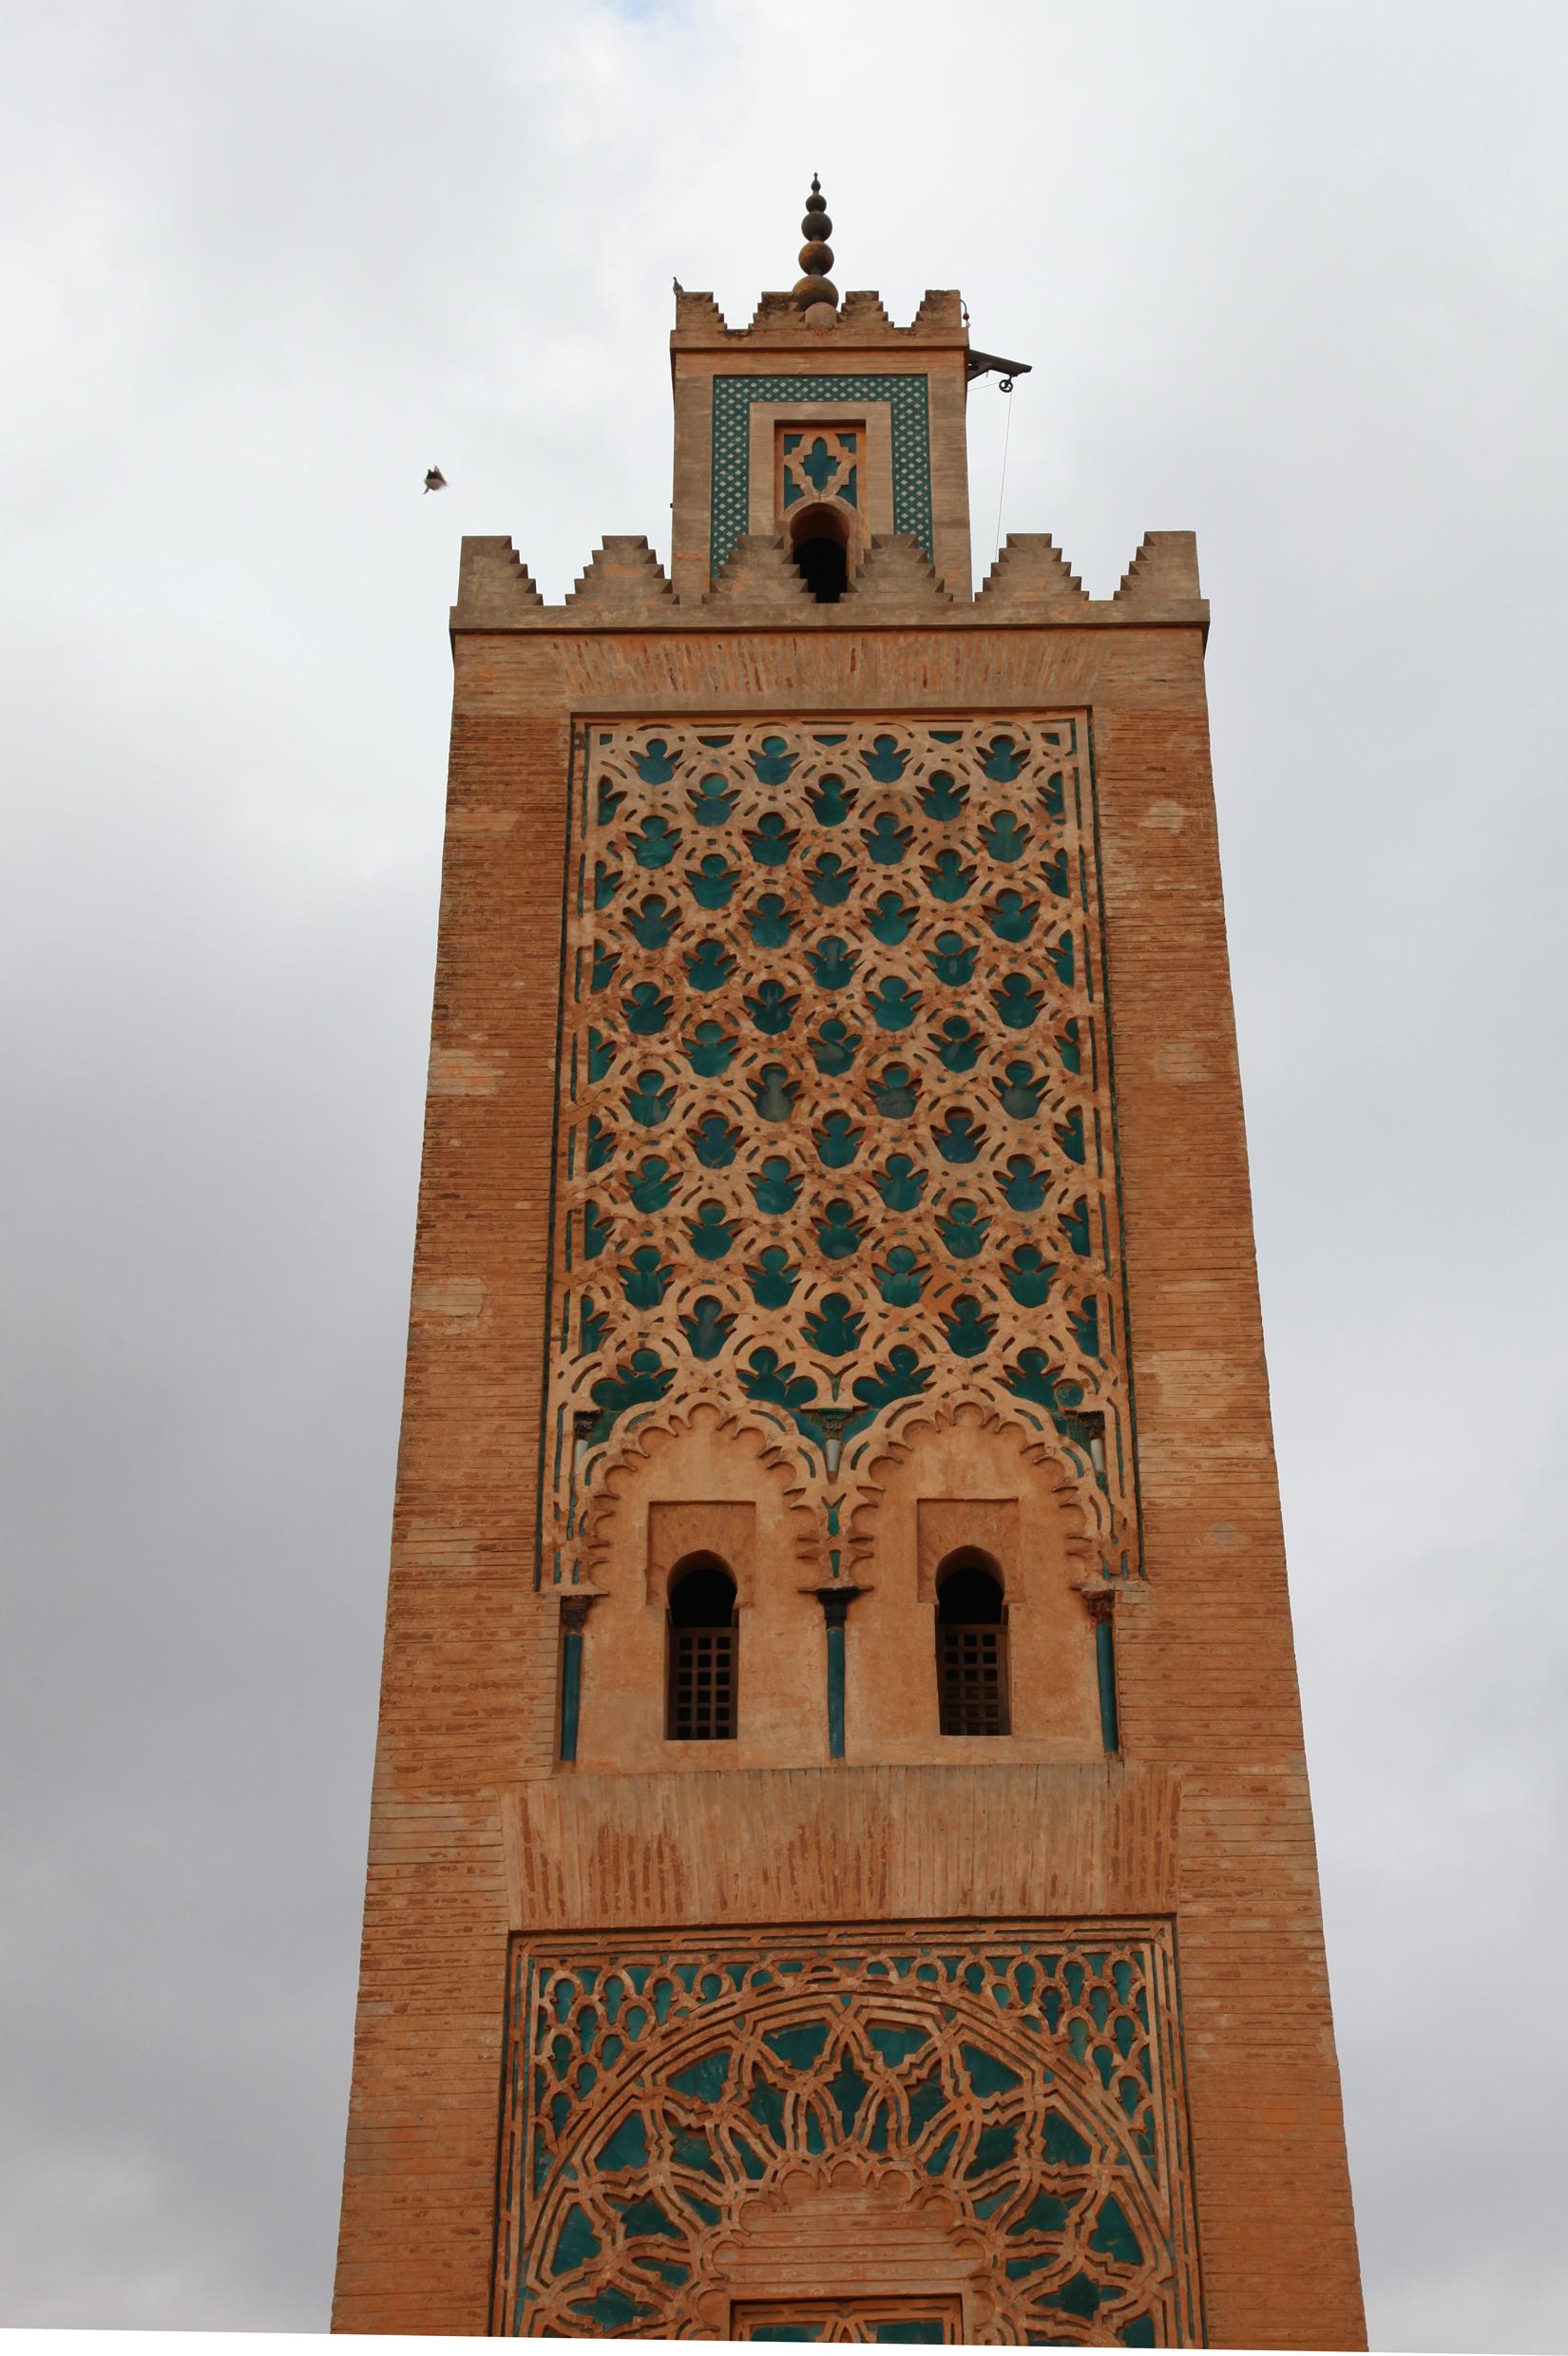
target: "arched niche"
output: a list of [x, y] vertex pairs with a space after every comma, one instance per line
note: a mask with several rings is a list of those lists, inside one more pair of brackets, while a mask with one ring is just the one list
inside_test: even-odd
[[915, 1419], [863, 1472], [863, 1496], [851, 1520], [852, 1574], [873, 1589], [857, 1608], [848, 1668], [850, 1756], [952, 1760], [973, 1744], [977, 1758], [999, 1754], [995, 1736], [944, 1734], [936, 1675], [938, 1588], [943, 1566], [967, 1560], [990, 1565], [1004, 1595], [1008, 1755], [1078, 1760], [1103, 1756], [1093, 1629], [1080, 1588], [1094, 1561], [1075, 1482], [1066, 1465], [1033, 1432], [978, 1406], [965, 1405], [949, 1415]]
[[[759, 1426], [704, 1404], [638, 1425], [600, 1477], [585, 1518], [583, 1571], [599, 1594], [584, 1657], [577, 1771], [639, 1772], [814, 1763], [822, 1750], [821, 1611], [800, 1590], [810, 1570], [812, 1521], [797, 1498], [790, 1460]], [[720, 1564], [735, 1587], [735, 1638], [746, 1669], [734, 1738], [687, 1740], [672, 1733], [669, 1638], [673, 1582], [703, 1561]]]
[[791, 515], [788, 524], [788, 543], [792, 559], [817, 603], [837, 603], [848, 589], [851, 556], [850, 521], [838, 503], [813, 502]]

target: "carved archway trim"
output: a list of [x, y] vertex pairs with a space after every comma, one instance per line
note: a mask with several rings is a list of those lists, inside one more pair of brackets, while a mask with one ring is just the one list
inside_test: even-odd
[[[861, 1494], [849, 1519], [849, 1560], [855, 1567], [870, 1556], [888, 1491], [894, 1478], [944, 1433], [957, 1430], [996, 1439], [1013, 1449], [1020, 1465], [1049, 1477], [1047, 1494], [1061, 1525], [1063, 1549], [1076, 1573], [1084, 1577], [1095, 1565], [1095, 1544], [1085, 1515], [1081, 1484], [1058, 1452], [1015, 1419], [970, 1400], [943, 1414], [925, 1413], [906, 1421], [871, 1459], [861, 1476]], [[975, 1496], [985, 1499], [994, 1495], [988, 1464], [977, 1468]]]
[[[808, 1567], [814, 1561], [814, 1523], [794, 1453], [755, 1417], [724, 1408], [708, 1400], [657, 1409], [625, 1429], [599, 1474], [584, 1515], [581, 1575], [596, 1584], [609, 1577], [621, 1516], [640, 1486], [653, 1503], [660, 1457], [689, 1437], [705, 1431], [724, 1441], [733, 1451], [733, 1471], [749, 1458], [772, 1494], [776, 1509], [788, 1521], [794, 1558]], [[737, 1478], [730, 1493], [737, 1503], [753, 1494]]]

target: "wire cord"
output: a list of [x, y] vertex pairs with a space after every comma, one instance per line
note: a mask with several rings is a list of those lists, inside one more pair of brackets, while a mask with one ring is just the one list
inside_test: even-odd
[[1009, 379], [1001, 388], [1007, 400], [1006, 421], [999, 491], [993, 557], [993, 565], [1000, 554], [1002, 521], [1010, 432], [1013, 386]]

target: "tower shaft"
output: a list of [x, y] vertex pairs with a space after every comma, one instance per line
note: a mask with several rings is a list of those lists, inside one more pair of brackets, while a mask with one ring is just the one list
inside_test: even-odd
[[441, 930], [335, 2321], [357, 2330], [1248, 2346], [1362, 2345], [1363, 2327], [1262, 1350], [1204, 699], [1205, 605], [1191, 534], [1151, 533], [1113, 601], [1088, 600], [1046, 537], [1016, 537], [971, 598], [963, 432], [968, 342], [957, 296], [935, 295], [899, 330], [873, 296], [832, 297], [820, 201], [806, 280], [734, 331], [705, 295], [678, 298], [673, 576], [640, 541], [607, 540], [563, 607], [544, 604], [507, 541], [468, 540], [452, 625], [456, 682]]

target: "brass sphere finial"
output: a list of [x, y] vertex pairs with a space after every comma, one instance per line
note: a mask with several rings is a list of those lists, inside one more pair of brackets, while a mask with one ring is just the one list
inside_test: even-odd
[[838, 293], [828, 275], [833, 260], [832, 251], [827, 240], [833, 229], [817, 176], [813, 174], [811, 192], [807, 199], [801, 226], [805, 240], [798, 258], [804, 275], [792, 291], [792, 299], [802, 312], [823, 303], [836, 310]]

